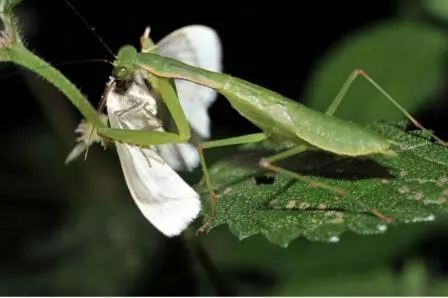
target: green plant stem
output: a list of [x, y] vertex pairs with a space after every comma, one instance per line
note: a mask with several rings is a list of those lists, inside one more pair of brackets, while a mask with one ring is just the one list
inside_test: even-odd
[[0, 61], [11, 62], [22, 66], [30, 70], [46, 79], [62, 92], [80, 112], [86, 119], [97, 127], [106, 127], [106, 124], [104, 123], [98, 118], [96, 110], [85, 97], [62, 73], [18, 43], [13, 43], [0, 49]]

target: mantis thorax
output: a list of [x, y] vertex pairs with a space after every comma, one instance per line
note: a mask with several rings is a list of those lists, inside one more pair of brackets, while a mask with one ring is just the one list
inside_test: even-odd
[[113, 77], [117, 80], [131, 80], [135, 71], [135, 62], [137, 55], [137, 51], [133, 46], [126, 45], [121, 48], [118, 53], [117, 58], [114, 63], [114, 68], [112, 72]]

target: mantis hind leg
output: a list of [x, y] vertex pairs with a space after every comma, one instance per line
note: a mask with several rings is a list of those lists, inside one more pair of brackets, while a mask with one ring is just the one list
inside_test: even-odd
[[364, 71], [360, 69], [355, 69], [349, 76], [326, 111], [325, 114], [332, 116], [336, 111], [339, 106], [353, 83], [359, 76], [363, 77], [376, 89], [390, 102], [399, 110], [400, 110], [407, 119], [412, 122], [415, 126], [423, 131], [444, 146], [448, 146], [448, 143], [442, 140], [435, 135], [429, 130], [427, 129], [419, 122], [408, 112], [387, 92], [375, 81]]
[[[304, 152], [308, 150], [308, 146], [300, 145], [280, 153], [260, 160], [259, 165], [262, 168], [267, 170], [285, 175], [295, 179], [306, 183], [312, 186], [327, 190], [339, 196], [343, 197], [347, 197], [348, 194], [346, 190], [323, 183], [311, 178], [272, 164], [282, 160]], [[394, 221], [392, 219], [384, 215], [377, 210], [369, 207], [360, 201], [356, 200], [353, 200], [354, 203], [358, 205], [363, 209], [382, 220], [389, 223]]]

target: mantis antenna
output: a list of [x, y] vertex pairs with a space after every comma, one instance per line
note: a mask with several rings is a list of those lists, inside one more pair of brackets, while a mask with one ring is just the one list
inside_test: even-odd
[[90, 26], [90, 25], [87, 21], [72, 4], [67, 0], [65, 0], [66, 3], [74, 12], [81, 20], [86, 27], [94, 34], [99, 41], [105, 48], [114, 59], [115, 57], [115, 56], [111, 49], [108, 46], [101, 36], [97, 33], [94, 27]]

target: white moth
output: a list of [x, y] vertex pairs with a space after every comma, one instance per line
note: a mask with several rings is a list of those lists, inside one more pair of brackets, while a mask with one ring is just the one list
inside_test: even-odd
[[[154, 226], [167, 236], [174, 236], [179, 234], [198, 216], [200, 209], [200, 203], [199, 196], [173, 169], [179, 170], [183, 169], [190, 170], [198, 165], [199, 159], [195, 146], [189, 143], [160, 145], [147, 148], [117, 142], [115, 143], [126, 182], [132, 197], [143, 214]], [[170, 124], [170, 119], [161, 119], [158, 108], [158, 101], [151, 89], [143, 71], [136, 71], [133, 80], [128, 82], [115, 82], [106, 96], [106, 102], [110, 126], [114, 128], [127, 129], [142, 129], [162, 131]], [[214, 71], [221, 71], [221, 47], [219, 39], [214, 30], [204, 26], [195, 25], [182, 28], [172, 33], [160, 41], [157, 46], [158, 53], [181, 61], [188, 64]], [[181, 104], [194, 135], [204, 139], [210, 137], [210, 122], [207, 110], [216, 98], [216, 93], [212, 90], [184, 81], [176, 81], [176, 86]], [[68, 162], [77, 156], [94, 141], [102, 140], [95, 135], [93, 139], [87, 136], [88, 126], [83, 122], [77, 131], [85, 134], [77, 139], [82, 142], [77, 145], [67, 159]]]
[[[128, 188], [133, 198], [143, 215], [158, 229], [167, 236], [175, 236], [182, 232], [198, 214], [200, 210], [200, 203], [199, 196], [163, 159], [157, 152], [156, 147], [143, 148], [123, 143], [115, 142], [121, 165]], [[121, 84], [115, 83], [106, 98], [106, 103], [110, 126], [114, 128], [127, 129], [141, 129], [163, 131], [162, 124], [157, 117], [157, 101], [148, 88], [142, 73], [137, 71], [132, 82]]]

